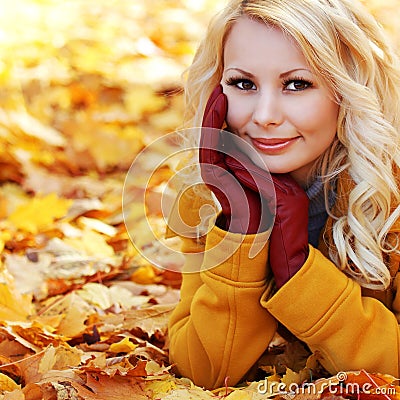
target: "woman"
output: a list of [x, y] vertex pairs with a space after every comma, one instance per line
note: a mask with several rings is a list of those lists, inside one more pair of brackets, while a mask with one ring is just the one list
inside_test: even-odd
[[[200, 170], [205, 183], [219, 202], [222, 211], [208, 233], [197, 239], [183, 238], [183, 250], [188, 254], [185, 269], [196, 273], [184, 274], [180, 301], [170, 320], [170, 358], [179, 373], [208, 388], [221, 387], [228, 376], [231, 385], [242, 380], [266, 350], [281, 326], [322, 356], [321, 363], [332, 374], [342, 370], [366, 370], [399, 376], [400, 354], [399, 326], [400, 296], [396, 296], [399, 264], [400, 196], [398, 171], [400, 136], [400, 89], [399, 64], [376, 21], [355, 0], [232, 0], [212, 22], [189, 70], [186, 92], [189, 126], [203, 126], [200, 143]], [[211, 201], [200, 190], [187, 190], [180, 203], [195, 205], [191, 212], [184, 206], [185, 221], [198, 222], [198, 209]], [[218, 132], [222, 127], [246, 145], [240, 145]], [[260, 247], [255, 255], [249, 253], [255, 243]], [[221, 258], [216, 252], [228, 255]]]

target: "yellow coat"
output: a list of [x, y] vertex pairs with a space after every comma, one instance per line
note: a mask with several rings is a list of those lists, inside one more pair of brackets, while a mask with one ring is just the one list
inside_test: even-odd
[[[268, 265], [268, 233], [249, 235], [228, 233], [214, 226], [202, 240], [183, 239], [183, 251], [187, 254], [184, 270], [201, 272], [184, 273], [181, 291], [181, 299], [169, 321], [170, 360], [181, 375], [191, 378], [196, 384], [208, 388], [220, 387], [224, 385], [225, 378], [229, 376], [229, 385], [233, 385], [240, 381], [257, 361], [267, 348], [277, 329], [278, 320], [288, 328], [296, 337], [307, 344], [312, 351], [319, 351], [323, 358], [321, 362], [330, 373], [364, 369], [371, 372], [387, 373], [399, 378], [400, 360], [400, 337], [399, 332], [400, 298], [396, 291], [399, 278], [399, 256], [391, 256], [388, 265], [394, 278], [391, 290], [380, 292], [361, 290], [360, 286], [337, 268], [328, 258], [326, 248], [333, 243], [329, 233], [333, 221], [328, 217], [325, 241], [320, 241], [319, 249], [310, 246], [308, 259], [298, 273], [278, 291], [274, 293], [272, 275]], [[186, 221], [194, 226], [198, 223], [198, 210], [203, 203], [189, 192], [181, 200], [179, 209]], [[348, 194], [352, 186], [351, 180], [345, 176], [338, 180], [338, 189], [334, 212], [338, 215], [347, 209]], [[230, 256], [214, 268], [207, 269], [207, 265], [215, 265], [217, 255], [213, 248], [219, 244], [218, 251]], [[255, 244], [262, 248], [255, 257], [248, 255]], [[400, 232], [400, 221], [391, 229], [395, 236]]]

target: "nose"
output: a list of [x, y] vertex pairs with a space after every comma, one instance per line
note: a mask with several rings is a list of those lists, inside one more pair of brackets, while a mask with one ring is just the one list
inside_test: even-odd
[[263, 127], [272, 126], [276, 126], [280, 125], [283, 121], [283, 111], [282, 107], [281, 100], [277, 94], [274, 94], [272, 90], [268, 90], [260, 93], [255, 102], [253, 114], [252, 119], [255, 124]]

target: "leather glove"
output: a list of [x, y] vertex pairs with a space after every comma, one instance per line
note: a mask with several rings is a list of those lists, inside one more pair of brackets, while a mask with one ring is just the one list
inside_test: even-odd
[[[305, 192], [289, 174], [270, 174], [275, 187], [276, 203], [276, 211], [274, 224], [270, 238], [269, 255], [269, 261], [275, 280], [277, 288], [281, 287], [302, 267], [306, 260], [309, 252], [308, 241], [308, 208], [309, 200]], [[233, 153], [234, 157], [226, 156], [226, 163], [241, 183], [247, 186], [253, 190], [259, 189], [263, 198], [270, 196], [270, 190], [265, 194], [265, 185], [255, 186], [254, 177], [260, 176], [264, 171], [252, 162], [244, 155]], [[241, 163], [246, 168], [238, 168], [237, 163]]]
[[271, 214], [267, 209], [264, 201], [257, 190], [254, 190], [236, 178], [234, 173], [225, 162], [226, 152], [232, 151], [232, 139], [234, 135], [227, 132], [221, 131], [225, 121], [228, 106], [226, 97], [223, 93], [220, 84], [212, 93], [206, 105], [202, 125], [202, 130], [200, 142], [199, 157], [202, 178], [206, 184], [215, 195], [221, 206], [224, 219], [217, 221], [221, 228], [237, 233], [250, 234], [259, 232], [268, 229], [272, 219]]
[[274, 226], [270, 237], [269, 258], [272, 271], [274, 275], [277, 288], [281, 287], [302, 267], [306, 260], [309, 252], [308, 237], [308, 208], [309, 200], [305, 192], [294, 180], [290, 175], [286, 174], [278, 175], [273, 175], [273, 179], [275, 184], [276, 202], [276, 213]]

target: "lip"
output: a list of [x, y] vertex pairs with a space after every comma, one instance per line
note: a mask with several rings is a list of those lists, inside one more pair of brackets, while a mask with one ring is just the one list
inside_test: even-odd
[[254, 147], [255, 147], [262, 152], [268, 154], [273, 154], [278, 153], [285, 150], [297, 141], [301, 136], [295, 136], [297, 137], [289, 138], [254, 138], [250, 137], [250, 139]]

